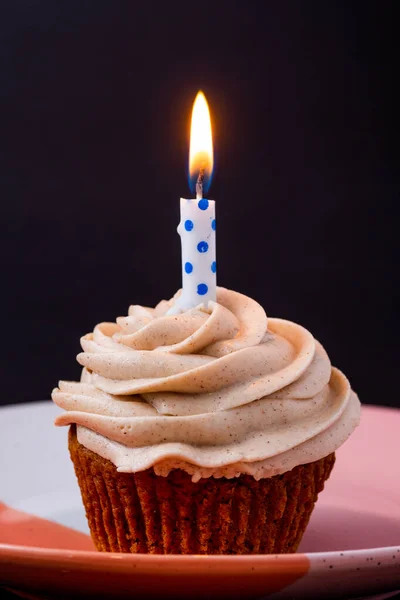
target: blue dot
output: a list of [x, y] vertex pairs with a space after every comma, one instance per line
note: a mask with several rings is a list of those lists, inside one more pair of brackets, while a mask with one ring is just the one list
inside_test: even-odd
[[199, 206], [200, 210], [204, 210], [203, 211], [207, 210], [207, 209], [209, 205], [209, 201], [206, 199], [200, 199], [198, 203], [198, 208]]
[[200, 253], [205, 253], [207, 252], [209, 247], [207, 242], [203, 241], [202, 241], [198, 243], [197, 248]]
[[194, 227], [193, 221], [190, 220], [186, 220], [184, 224], [186, 231], [192, 231]]
[[188, 262], [186, 262], [185, 265], [185, 272], [188, 274], [192, 273], [193, 269], [193, 267], [192, 263]]
[[211, 271], [214, 273], [216, 273], [216, 261], [213, 261], [211, 265]]
[[212, 221], [212, 228], [215, 232], [216, 228], [216, 221], [214, 218]]
[[197, 291], [198, 295], [203, 295], [207, 294], [208, 290], [208, 286], [206, 284], [202, 283], [197, 286]]

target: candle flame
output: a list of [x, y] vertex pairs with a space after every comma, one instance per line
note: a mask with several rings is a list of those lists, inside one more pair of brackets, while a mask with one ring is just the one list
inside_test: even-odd
[[193, 192], [195, 188], [197, 179], [202, 170], [204, 175], [203, 186], [203, 191], [206, 192], [210, 186], [213, 168], [213, 149], [211, 123], [209, 108], [207, 101], [203, 92], [199, 91], [194, 102], [192, 114], [190, 140], [189, 159], [189, 184]]

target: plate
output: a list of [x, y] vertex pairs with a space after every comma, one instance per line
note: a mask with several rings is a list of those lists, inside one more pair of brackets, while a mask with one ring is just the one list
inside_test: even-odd
[[361, 425], [337, 453], [337, 461], [331, 477], [319, 499], [298, 553], [290, 555], [222, 556], [167, 556], [96, 553], [91, 542], [77, 484], [67, 450], [67, 430], [53, 427], [53, 422], [60, 409], [49, 401], [0, 409], [0, 584], [37, 598], [133, 598], [184, 598], [314, 598], [345, 598], [393, 592], [400, 587], [400, 410], [363, 406]]

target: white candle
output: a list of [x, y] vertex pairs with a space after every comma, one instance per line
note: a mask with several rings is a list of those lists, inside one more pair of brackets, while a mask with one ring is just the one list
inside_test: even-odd
[[182, 291], [168, 314], [179, 313], [202, 304], [207, 308], [209, 301], [216, 301], [216, 235], [215, 202], [207, 199], [203, 198], [204, 182], [209, 183], [211, 178], [213, 163], [213, 151], [210, 116], [207, 102], [203, 93], [199, 92], [194, 103], [192, 117], [189, 162], [190, 177], [196, 179], [196, 199], [180, 199], [181, 220], [177, 230], [181, 237], [182, 259]]
[[182, 257], [182, 292], [174, 304], [174, 313], [181, 312], [203, 303], [206, 309], [210, 300], [216, 301], [216, 247], [215, 240], [216, 236], [215, 205], [214, 201], [203, 199], [180, 199], [181, 219], [177, 232], [181, 235]]

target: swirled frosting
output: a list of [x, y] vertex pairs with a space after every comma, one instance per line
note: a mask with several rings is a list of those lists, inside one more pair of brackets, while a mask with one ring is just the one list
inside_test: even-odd
[[206, 310], [201, 306], [177, 315], [166, 314], [175, 300], [163, 301], [154, 308], [130, 306], [128, 316], [117, 318], [116, 323], [102, 323], [81, 339], [83, 352], [76, 358], [83, 367], [81, 382], [61, 381], [52, 394], [53, 401], [66, 411], [55, 420], [57, 425], [76, 424], [79, 443], [113, 462], [120, 472], [137, 472], [153, 466], [157, 474], [167, 475], [171, 469], [180, 468], [191, 474], [194, 481], [204, 477], [234, 477], [246, 472], [256, 478], [269, 477], [323, 457], [336, 450], [348, 437], [359, 422], [360, 404], [346, 377], [331, 365], [325, 350], [306, 329], [292, 322], [267, 317], [263, 308], [255, 301], [234, 291], [218, 288], [216, 301]]

